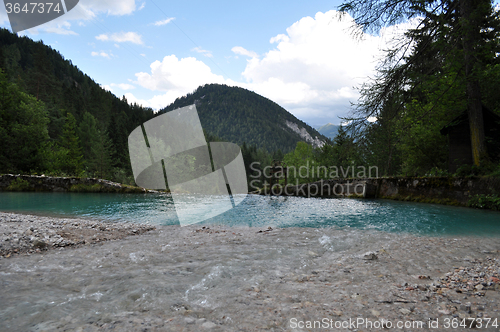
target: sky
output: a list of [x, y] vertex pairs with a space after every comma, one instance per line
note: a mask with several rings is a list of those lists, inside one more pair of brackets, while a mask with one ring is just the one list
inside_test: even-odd
[[[194, 91], [198, 86], [210, 83], [217, 83], [246, 88], [272, 100], [303, 121], [313, 126], [320, 126], [328, 123], [339, 124], [341, 116], [347, 116], [358, 95], [357, 87], [374, 74], [375, 67], [393, 35], [400, 33], [408, 26], [391, 27], [377, 35], [364, 34], [357, 38], [352, 35], [353, 21], [349, 14], [340, 18], [336, 9], [341, 2], [337, 0], [237, 1], [203, 1], [115, 0], [80, 0], [77, 6], [65, 15], [35, 28], [17, 33], [51, 46], [99, 84], [119, 97], [125, 96], [130, 103], [134, 102], [157, 110], [169, 105], [177, 98]], [[0, 6], [0, 27], [11, 29], [4, 6]]]

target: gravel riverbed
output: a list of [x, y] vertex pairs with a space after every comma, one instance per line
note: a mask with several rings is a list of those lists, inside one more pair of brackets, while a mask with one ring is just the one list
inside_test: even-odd
[[149, 226], [132, 224], [106, 223], [81, 219], [64, 219], [0, 213], [0, 238], [2, 242], [0, 264], [0, 331], [372, 331], [392, 329], [402, 331], [446, 331], [474, 329], [488, 331], [500, 331], [500, 239], [492, 237], [431, 237], [353, 229], [325, 228], [286, 228], [282, 229], [210, 226]]
[[94, 221], [94, 220], [71, 218], [52, 218], [40, 216], [15, 214], [0, 212], [0, 257], [8, 258], [13, 255], [22, 254], [30, 254], [47, 250], [73, 246], [98, 243], [104, 241], [121, 239], [130, 235], [138, 235], [156, 228], [153, 226], [128, 223], [115, 223]]

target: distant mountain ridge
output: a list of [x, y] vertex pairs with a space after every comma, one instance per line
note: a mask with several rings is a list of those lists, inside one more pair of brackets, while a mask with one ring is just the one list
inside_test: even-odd
[[192, 93], [178, 99], [164, 109], [160, 110], [160, 114], [195, 103], [203, 129], [208, 133], [224, 140], [241, 145], [244, 143], [265, 149], [270, 152], [281, 150], [284, 154], [294, 149], [299, 141], [307, 142], [315, 147], [322, 146], [328, 139], [316, 130], [299, 119], [274, 102], [254, 92], [241, 88], [218, 84], [209, 84], [199, 87]]
[[334, 139], [338, 132], [340, 125], [336, 125], [329, 123], [328, 124], [321, 126], [318, 127], [317, 130], [319, 133], [331, 139]]

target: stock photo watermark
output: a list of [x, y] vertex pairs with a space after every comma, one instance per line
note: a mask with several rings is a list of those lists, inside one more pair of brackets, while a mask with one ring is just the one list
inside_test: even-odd
[[15, 33], [41, 25], [64, 15], [74, 8], [78, 4], [79, 0], [60, 0], [56, 1], [50, 0], [44, 1], [22, 0], [4, 0], [4, 4], [12, 30]]
[[302, 320], [295, 318], [289, 319], [289, 326], [293, 329], [319, 329], [326, 330], [349, 329], [353, 330], [362, 329], [372, 330], [386, 329], [405, 330], [409, 329], [418, 330], [424, 329], [428, 330], [437, 329], [446, 329], [455, 330], [459, 328], [470, 329], [474, 328], [478, 329], [485, 328], [499, 328], [498, 319], [488, 318], [446, 318], [428, 319], [427, 321], [415, 320], [398, 320], [380, 319], [374, 320], [367, 318], [358, 317], [358, 318], [351, 318], [343, 320], [336, 320], [329, 318], [324, 318], [317, 320]]
[[255, 162], [250, 165], [251, 175], [248, 175], [251, 179], [249, 183], [251, 192], [261, 192], [261, 187], [263, 187], [264, 192], [270, 195], [283, 196], [322, 197], [326, 196], [341, 197], [346, 197], [359, 196], [366, 197], [370, 186], [366, 183], [365, 179], [370, 178], [378, 178], [378, 166], [358, 166], [352, 165], [344, 168], [343, 166], [320, 166], [310, 165], [308, 160], [306, 164], [298, 167], [294, 166], [272, 165], [263, 167], [259, 162]]
[[151, 189], [170, 189], [179, 221], [182, 226], [198, 223], [226, 212], [242, 202], [248, 193], [246, 173], [241, 150], [238, 145], [226, 142], [211, 142], [207, 144], [195, 105], [174, 110], [151, 119], [135, 129], [129, 136], [128, 140], [130, 159], [135, 181], [138, 186]]
[[[358, 178], [362, 179], [367, 178], [378, 178], [378, 166], [358, 166], [352, 165], [345, 168], [342, 166], [323, 166], [325, 165], [318, 166], [310, 165], [310, 161], [306, 161], [306, 164], [298, 167], [292, 165], [286, 167], [288, 176], [296, 178], [307, 179], [318, 177], [333, 179]], [[273, 168], [273, 166], [269, 165], [261, 168], [261, 162], [253, 162], [250, 166], [251, 170], [257, 173], [249, 176], [255, 178], [259, 178], [263, 176], [268, 177], [268, 175]]]

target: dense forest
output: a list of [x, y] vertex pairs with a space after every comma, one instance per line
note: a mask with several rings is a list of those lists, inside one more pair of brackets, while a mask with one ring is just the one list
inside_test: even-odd
[[[385, 58], [378, 66], [376, 75], [360, 88], [361, 97], [350, 115], [344, 119], [348, 123], [365, 163], [379, 166], [382, 175], [448, 174], [449, 164], [457, 161], [450, 159], [449, 150], [457, 146], [448, 135], [443, 135], [441, 131], [445, 126], [452, 126], [459, 116], [469, 123], [462, 132], [458, 133], [471, 151], [469, 155], [470, 160], [457, 170], [464, 173], [486, 174], [497, 171], [500, 158], [500, 123], [485, 123], [484, 109], [496, 115], [500, 114], [500, 38], [500, 26], [499, 13], [488, 0], [417, 1], [413, 0], [347, 0], [339, 9], [351, 14], [357, 24], [357, 31], [377, 33], [383, 28], [412, 18], [415, 27], [408, 30], [402, 38], [393, 41], [392, 48], [387, 50]], [[377, 121], [369, 122], [370, 118]]]
[[35, 42], [26, 37], [19, 37], [5, 29], [0, 29], [0, 173], [12, 173], [91, 176], [113, 179], [122, 182], [130, 182], [131, 173], [127, 142], [128, 134], [136, 127], [154, 116], [153, 110], [130, 104], [124, 99], [120, 99], [102, 88], [58, 52], [40, 42]]

